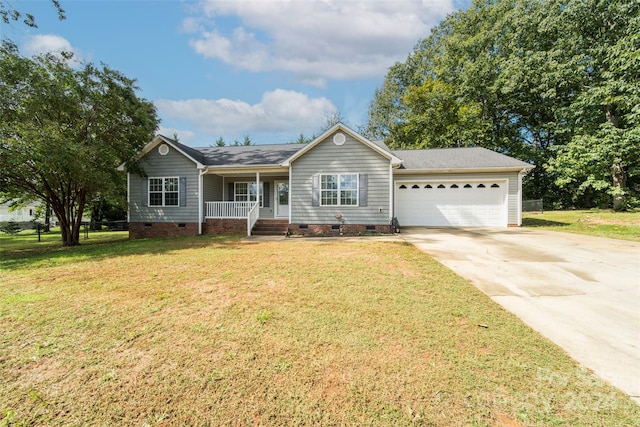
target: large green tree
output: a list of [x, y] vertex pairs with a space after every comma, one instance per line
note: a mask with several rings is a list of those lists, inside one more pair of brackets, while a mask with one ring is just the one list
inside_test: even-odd
[[41, 200], [49, 205], [58, 218], [61, 228], [63, 245], [78, 245], [82, 217], [87, 203], [97, 194], [105, 196], [122, 193], [124, 177], [115, 170], [118, 165], [132, 160], [136, 154], [153, 136], [158, 124], [155, 108], [152, 103], [137, 96], [135, 81], [106, 66], [98, 67], [89, 63], [76, 68], [69, 66], [70, 55], [44, 55], [28, 58], [21, 56], [14, 45], [5, 42], [0, 49], [0, 177], [0, 192], [6, 197], [22, 200]]
[[[377, 90], [369, 111], [368, 135], [386, 138], [391, 147], [429, 147], [479, 145], [537, 164], [537, 168], [525, 179], [525, 194], [529, 197], [541, 197], [554, 204], [584, 206], [607, 199], [617, 207], [622, 205], [622, 196], [634, 191], [637, 125], [632, 106], [637, 104], [638, 67], [631, 65], [638, 57], [637, 2], [601, 0], [475, 0], [469, 9], [451, 15], [437, 26], [428, 37], [418, 43], [405, 62], [392, 66], [381, 88]], [[580, 152], [584, 155], [573, 171], [571, 165]], [[605, 154], [614, 152], [619, 156], [601, 159]]]
[[557, 147], [557, 155], [549, 161], [549, 168], [557, 174], [557, 182], [561, 187], [573, 189], [574, 198], [595, 199], [619, 209], [637, 205], [640, 192], [640, 3], [632, 2], [593, 1], [588, 4], [572, 1], [563, 12], [570, 18], [565, 21], [565, 31], [575, 35], [580, 44], [566, 47], [574, 60], [581, 60], [580, 88], [571, 104], [571, 116], [574, 127], [574, 134], [568, 144]]

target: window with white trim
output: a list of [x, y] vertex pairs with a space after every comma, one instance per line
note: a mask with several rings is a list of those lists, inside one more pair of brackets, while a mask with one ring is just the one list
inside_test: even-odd
[[[256, 182], [234, 182], [234, 201], [248, 201], [255, 202], [257, 199], [257, 187]], [[263, 207], [264, 193], [264, 186], [263, 182], [260, 182], [259, 201], [259, 207], [262, 208]]]
[[165, 207], [166, 206], [179, 206], [179, 177], [164, 177], [160, 178], [148, 178], [148, 188], [149, 206]]
[[320, 184], [320, 202], [321, 206], [358, 206], [358, 191], [359, 189], [358, 174], [327, 174], [321, 175]]

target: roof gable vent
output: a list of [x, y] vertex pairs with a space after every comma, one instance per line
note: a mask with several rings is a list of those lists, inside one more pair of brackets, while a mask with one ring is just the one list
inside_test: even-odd
[[336, 133], [333, 137], [333, 143], [338, 146], [340, 146], [344, 144], [346, 140], [344, 133], [338, 132], [340, 133]]

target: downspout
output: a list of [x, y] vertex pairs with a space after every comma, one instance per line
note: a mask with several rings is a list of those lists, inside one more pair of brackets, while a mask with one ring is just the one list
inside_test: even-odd
[[130, 172], [127, 172], [127, 222], [131, 222], [131, 193], [130, 176]]
[[517, 202], [518, 206], [517, 211], [518, 218], [517, 216], [517, 225], [518, 227], [522, 226], [522, 196], [523, 198], [522, 189], [522, 180], [523, 174], [527, 172], [525, 171], [520, 171], [518, 174], [518, 197], [519, 195]]
[[389, 222], [390, 220], [391, 222], [394, 217], [393, 193], [394, 186], [393, 179], [393, 167], [390, 161], [389, 166], [389, 216], [390, 214]]
[[204, 167], [199, 170], [198, 193], [199, 205], [198, 214], [199, 218], [198, 229], [198, 234], [202, 236], [203, 229], [204, 215], [203, 184], [203, 177], [208, 171], [208, 167]]
[[288, 173], [289, 177], [288, 188], [288, 220], [289, 224], [291, 224], [292, 200], [292, 166], [290, 163]]

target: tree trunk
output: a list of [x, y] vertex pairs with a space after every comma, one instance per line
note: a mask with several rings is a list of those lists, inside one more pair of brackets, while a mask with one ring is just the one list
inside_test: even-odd
[[[622, 162], [616, 162], [611, 166], [612, 180], [614, 188], [613, 205], [614, 210], [620, 210], [624, 208], [625, 200], [624, 190], [626, 187], [627, 176], [626, 165]], [[607, 105], [606, 110], [606, 118], [609, 124], [616, 128], [619, 128], [619, 122], [618, 113], [615, 105]]]
[[613, 184], [616, 190], [620, 191], [620, 193], [615, 193], [613, 197], [613, 206], [614, 210], [622, 210], [624, 207], [625, 198], [623, 192], [626, 187], [626, 183], [627, 177], [625, 165], [622, 163], [616, 163], [611, 167]]
[[44, 224], [45, 230], [44, 228], [45, 233], [50, 231], [51, 220], [50, 215], [51, 217], [51, 211], [50, 202], [48, 201], [46, 202], [45, 215], [45, 220]]
[[86, 199], [86, 190], [79, 190], [77, 202], [73, 202], [71, 197], [67, 198], [63, 203], [52, 203], [52, 208], [60, 223], [61, 234], [63, 246], [75, 246], [80, 244], [80, 232], [82, 224], [82, 217]]
[[71, 243], [71, 238], [72, 234], [69, 220], [67, 217], [66, 212], [56, 212], [56, 216], [57, 215], [60, 222], [60, 228], [61, 232], [62, 242], [64, 246], [73, 246]]

